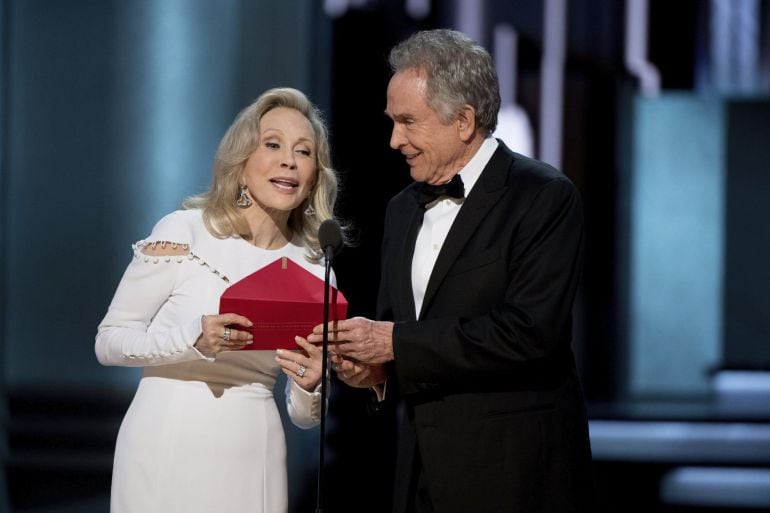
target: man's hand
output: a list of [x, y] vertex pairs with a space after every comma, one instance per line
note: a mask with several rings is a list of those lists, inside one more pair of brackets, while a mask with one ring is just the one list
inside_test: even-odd
[[[361, 363], [370, 365], [383, 364], [394, 359], [392, 339], [393, 322], [374, 321], [361, 317], [353, 318], [329, 323], [329, 329], [328, 338], [330, 351]], [[323, 323], [315, 327], [312, 334], [308, 336], [307, 340], [313, 343], [320, 343], [323, 339]]]
[[336, 373], [338, 378], [347, 385], [356, 388], [368, 388], [383, 384], [385, 383], [387, 375], [386, 370], [384, 365], [367, 365], [362, 363], [347, 359], [337, 354], [332, 354], [331, 359], [332, 368]]

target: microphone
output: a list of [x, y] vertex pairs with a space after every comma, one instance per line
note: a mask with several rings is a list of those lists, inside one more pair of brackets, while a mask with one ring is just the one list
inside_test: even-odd
[[334, 256], [340, 252], [343, 246], [343, 241], [341, 229], [336, 220], [328, 219], [321, 223], [318, 233], [318, 238], [320, 245], [324, 252], [327, 261], [331, 260]]
[[325, 270], [323, 313], [322, 362], [321, 395], [321, 414], [319, 440], [319, 456], [318, 471], [316, 513], [323, 513], [325, 488], [324, 480], [325, 428], [327, 403], [328, 359], [328, 344], [329, 300], [331, 260], [343, 247], [342, 231], [336, 220], [328, 219], [321, 223], [318, 233], [318, 239], [325, 256]]

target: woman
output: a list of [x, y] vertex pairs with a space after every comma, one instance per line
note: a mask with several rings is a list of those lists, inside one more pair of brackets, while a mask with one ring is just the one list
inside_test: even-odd
[[216, 155], [211, 190], [185, 201], [183, 208], [161, 219], [148, 238], [134, 244], [134, 254], [96, 336], [96, 356], [103, 365], [144, 366], [139, 387], [118, 433], [113, 472], [111, 512], [209, 513], [280, 512], [287, 510], [285, 439], [272, 391], [279, 369], [288, 375], [286, 391], [288, 415], [297, 426], [308, 429], [320, 421], [321, 350], [300, 337], [296, 338], [301, 351], [238, 351], [253, 340], [250, 332], [236, 330], [228, 325], [251, 326], [249, 319], [232, 313], [217, 314], [220, 295], [229, 286], [284, 255], [323, 279], [324, 268], [316, 235], [321, 222], [332, 217], [338, 182], [331, 164], [326, 129], [317, 109], [297, 89], [270, 89], [239, 114], [223, 138]]

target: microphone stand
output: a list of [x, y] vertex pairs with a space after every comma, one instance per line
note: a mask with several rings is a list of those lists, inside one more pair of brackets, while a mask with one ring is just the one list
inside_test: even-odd
[[328, 332], [329, 310], [329, 295], [330, 279], [331, 261], [333, 254], [333, 248], [330, 246], [324, 248], [325, 258], [325, 269], [324, 290], [323, 313], [322, 358], [321, 401], [321, 413], [319, 443], [319, 459], [318, 472], [316, 513], [323, 513], [324, 497], [324, 461], [325, 439], [325, 430], [327, 403], [326, 399], [327, 395], [328, 367]]

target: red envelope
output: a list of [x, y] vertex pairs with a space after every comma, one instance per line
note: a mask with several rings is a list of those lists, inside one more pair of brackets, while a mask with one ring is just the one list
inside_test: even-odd
[[[298, 335], [304, 337], [312, 331], [313, 327], [323, 322], [324, 281], [287, 257], [282, 257], [232, 285], [225, 290], [220, 299], [220, 313], [236, 313], [246, 317], [253, 322], [252, 329], [233, 325], [235, 329], [252, 332], [254, 339], [253, 343], [243, 348], [247, 350], [273, 350], [279, 348], [298, 349], [294, 337]], [[348, 303], [340, 291], [330, 285], [329, 294], [329, 321], [345, 319]]]

